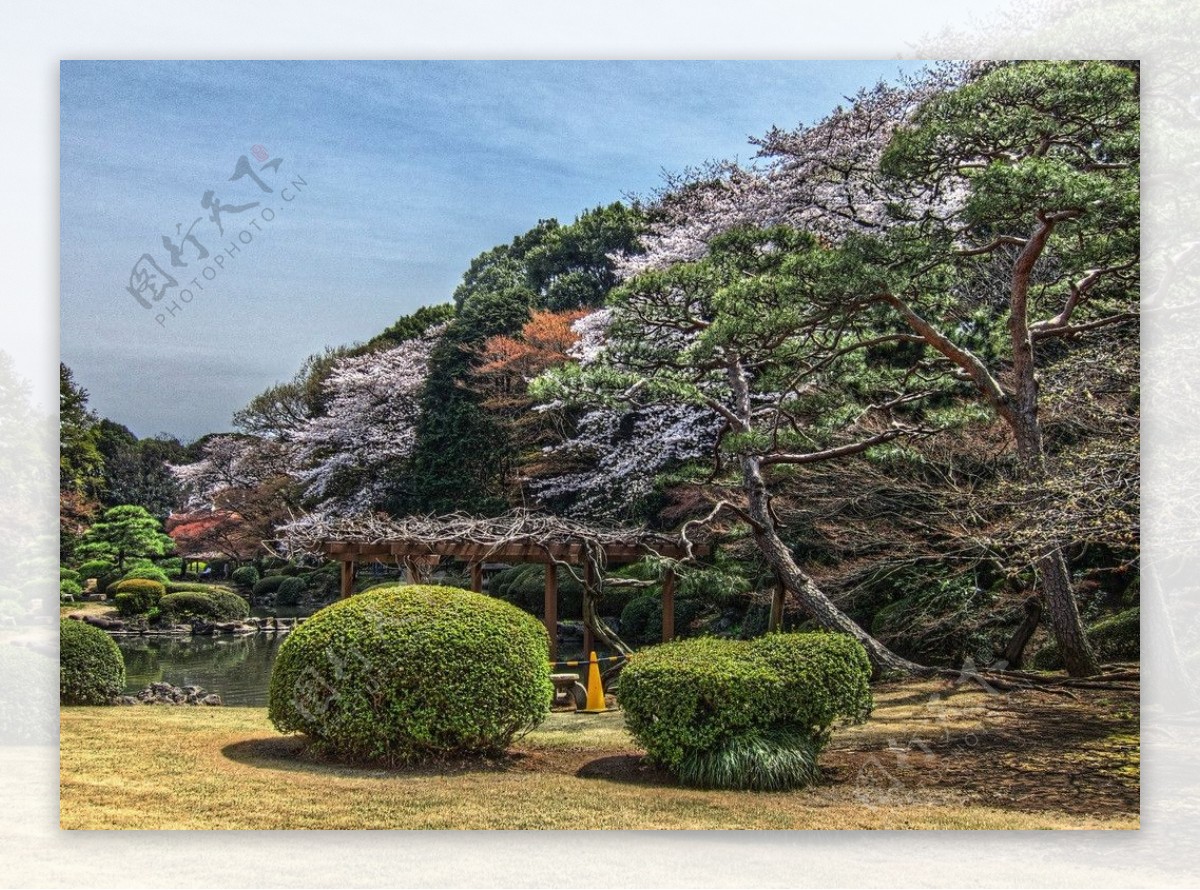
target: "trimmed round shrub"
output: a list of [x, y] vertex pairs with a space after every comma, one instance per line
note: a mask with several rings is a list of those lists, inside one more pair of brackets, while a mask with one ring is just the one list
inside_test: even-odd
[[156, 566], [138, 566], [125, 573], [122, 580], [129, 580], [142, 579], [155, 581], [165, 586], [170, 580], [166, 571]]
[[269, 716], [278, 730], [305, 732], [320, 750], [348, 759], [394, 763], [502, 751], [515, 736], [539, 724], [548, 712], [552, 696], [547, 634], [539, 621], [524, 611], [489, 596], [452, 588], [417, 585], [394, 585], [341, 600], [317, 612], [288, 636], [279, 650], [270, 681]]
[[65, 619], [60, 621], [60, 705], [98, 705], [110, 703], [124, 688], [126, 678], [124, 662], [120, 650], [110, 636], [100, 629], [79, 621]]
[[258, 570], [253, 566], [248, 565], [239, 567], [232, 572], [231, 579], [234, 583], [244, 588], [251, 589], [259, 582], [260, 578]]
[[810, 784], [816, 776], [816, 761], [836, 721], [862, 722], [871, 711], [870, 665], [863, 647], [849, 636], [825, 633], [773, 634], [751, 640], [736, 640], [705, 637], [662, 644], [634, 654], [622, 673], [618, 698], [625, 712], [626, 726], [655, 762], [674, 772], [684, 783], [706, 787], [777, 790]]
[[287, 576], [279, 575], [267, 575], [254, 584], [251, 592], [254, 597], [262, 597], [276, 592], [281, 584], [287, 579]]
[[166, 586], [167, 593], [192, 592], [210, 593], [217, 590], [221, 590], [226, 592], [233, 593], [232, 589], [225, 586], [201, 582], [189, 582], [171, 581]]
[[244, 620], [249, 617], [250, 607], [245, 598], [226, 588], [220, 587], [213, 587], [208, 595], [217, 605], [218, 613], [221, 617], [217, 620], [227, 621]]
[[164, 584], [150, 579], [131, 579], [119, 581], [110, 588], [110, 594], [114, 596], [114, 601], [120, 615], [129, 616], [144, 614], [154, 607], [158, 606], [166, 591]]
[[60, 567], [60, 581], [68, 580], [76, 583], [80, 583], [82, 579], [78, 571], [65, 567]]
[[[1140, 608], [1135, 607], [1100, 620], [1087, 628], [1087, 634], [1099, 660], [1103, 662], [1126, 661], [1138, 661], [1140, 657]], [[1064, 668], [1064, 663], [1057, 643], [1051, 643], [1035, 653], [1032, 666], [1040, 670], [1060, 670]]]
[[284, 606], [294, 606], [299, 604], [306, 590], [306, 585], [304, 579], [289, 576], [284, 578], [276, 591], [276, 604]]
[[60, 582], [60, 600], [70, 597], [69, 602], [82, 595], [82, 585], [77, 581], [69, 578], [63, 578]]
[[214, 588], [208, 592], [188, 591], [168, 594], [162, 598], [158, 605], [162, 617], [171, 623], [198, 621], [212, 622], [242, 620], [249, 615], [249, 607], [245, 600], [228, 590], [221, 588]]
[[90, 560], [83, 563], [78, 567], [77, 571], [81, 579], [103, 578], [115, 572], [115, 565], [107, 560]]

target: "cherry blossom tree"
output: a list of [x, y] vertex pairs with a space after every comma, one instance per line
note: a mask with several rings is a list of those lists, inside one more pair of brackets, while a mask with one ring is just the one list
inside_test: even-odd
[[444, 326], [431, 327], [421, 336], [390, 349], [342, 359], [335, 364], [325, 384], [328, 406], [326, 412], [307, 421], [293, 433], [291, 455], [294, 471], [307, 499], [319, 503], [320, 509], [353, 513], [377, 509], [396, 467], [411, 455], [415, 443], [420, 394], [427, 376], [430, 355]]

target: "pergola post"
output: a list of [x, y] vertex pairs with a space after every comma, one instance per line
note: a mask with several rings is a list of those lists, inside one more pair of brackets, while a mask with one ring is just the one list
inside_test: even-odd
[[592, 562], [589, 558], [585, 564], [584, 593], [584, 625], [583, 658], [588, 659], [595, 646], [594, 634], [587, 620], [587, 611], [589, 603], [594, 606], [595, 576], [595, 569]]
[[341, 566], [341, 589], [340, 594], [343, 599], [350, 597], [353, 593], [353, 589], [356, 575], [356, 562], [353, 560], [343, 560]]
[[663, 642], [669, 642], [675, 638], [674, 624], [675, 612], [674, 605], [675, 583], [675, 574], [672, 568], [668, 568], [664, 571], [662, 586], [662, 604], [663, 608], [662, 627], [662, 636]]
[[782, 579], [777, 579], [772, 595], [769, 621], [768, 628], [768, 632], [775, 632], [781, 630], [783, 614], [783, 609], [786, 590]]
[[472, 562], [470, 565], [470, 576], [471, 590], [478, 593], [482, 592], [483, 588], [483, 568], [481, 562]]
[[549, 638], [550, 662], [556, 662], [558, 652], [558, 633], [557, 629], [558, 599], [557, 566], [553, 562], [546, 564], [544, 597], [545, 595], [544, 622]]

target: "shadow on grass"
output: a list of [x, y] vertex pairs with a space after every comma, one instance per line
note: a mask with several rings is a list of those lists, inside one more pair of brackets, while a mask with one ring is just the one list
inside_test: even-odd
[[589, 761], [579, 768], [575, 773], [578, 778], [589, 779], [597, 779], [642, 786], [679, 786], [678, 780], [667, 770], [650, 764], [642, 754], [621, 754], [602, 757]]
[[497, 773], [519, 769], [526, 756], [519, 752], [507, 752], [499, 755], [467, 757], [408, 764], [398, 764], [340, 759], [315, 750], [309, 739], [301, 735], [292, 735], [234, 742], [222, 748], [222, 754], [230, 760], [254, 768], [310, 773], [316, 775], [360, 776], [366, 778], [442, 777], [470, 773]]

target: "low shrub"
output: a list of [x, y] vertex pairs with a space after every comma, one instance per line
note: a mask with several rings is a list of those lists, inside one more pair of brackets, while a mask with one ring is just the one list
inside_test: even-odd
[[110, 587], [109, 592], [113, 598], [118, 611], [123, 616], [131, 616], [145, 614], [152, 608], [158, 605], [166, 592], [165, 584], [149, 579], [130, 579], [120, 581]]
[[124, 575], [122, 580], [134, 580], [138, 579], [151, 580], [155, 581], [165, 586], [170, 580], [166, 571], [159, 567], [155, 566], [140, 566], [130, 570]]
[[217, 620], [225, 621], [244, 620], [250, 616], [250, 606], [246, 599], [227, 588], [221, 587], [215, 587], [210, 590], [209, 595], [217, 605], [217, 609], [220, 616]]
[[249, 606], [246, 601], [233, 592], [223, 588], [214, 588], [207, 592], [189, 591], [168, 594], [161, 599], [158, 605], [163, 619], [173, 623], [197, 621], [206, 621], [213, 622], [243, 620], [249, 615]]
[[674, 772], [683, 782], [714, 787], [772, 790], [807, 785], [815, 775], [815, 759], [826, 743], [836, 721], [863, 721], [871, 710], [870, 665], [862, 646], [848, 636], [823, 633], [773, 634], [747, 641], [706, 637], [663, 644], [635, 653], [621, 675], [619, 696], [628, 729], [645, 748], [650, 758]]
[[[77, 580], [73, 580], [69, 578], [63, 578], [60, 582], [60, 599], [69, 602], [82, 595], [83, 587]], [[63, 599], [68, 597], [71, 599]]]
[[270, 681], [269, 716], [279, 730], [305, 732], [321, 750], [355, 760], [398, 762], [501, 751], [518, 734], [540, 723], [548, 712], [553, 689], [549, 680], [548, 641], [544, 628], [533, 616], [495, 598], [453, 588], [418, 585], [393, 585], [357, 595], [325, 607], [293, 631], [281, 645]]
[[90, 560], [81, 564], [76, 571], [82, 580], [104, 578], [114, 573], [116, 570], [115, 564], [105, 560]]
[[[1097, 621], [1087, 628], [1087, 634], [1099, 660], [1103, 662], [1126, 661], [1138, 661], [1140, 657], [1140, 607], [1135, 607]], [[1057, 643], [1051, 643], [1035, 653], [1032, 666], [1040, 670], [1061, 670], [1065, 666]]]
[[301, 578], [288, 576], [284, 578], [276, 591], [276, 604], [284, 606], [297, 606], [301, 601], [306, 589], [305, 581]]
[[266, 575], [253, 585], [251, 593], [253, 597], [263, 597], [275, 593], [281, 584], [286, 580], [287, 576], [279, 575]]
[[190, 592], [194, 592], [209, 593], [213, 591], [219, 590], [232, 593], [232, 589], [222, 585], [218, 585], [201, 582], [187, 582], [171, 581], [166, 586], [167, 593]]
[[253, 566], [242, 566], [234, 570], [231, 575], [231, 581], [241, 587], [247, 589], [251, 589], [259, 582], [260, 578], [258, 570]]
[[60, 566], [60, 581], [71, 581], [76, 583], [80, 583], [82, 579], [78, 571], [65, 567]]
[[110, 703], [124, 688], [126, 677], [123, 659], [119, 649], [109, 635], [100, 629], [79, 621], [65, 619], [60, 621], [60, 705], [98, 705]]

